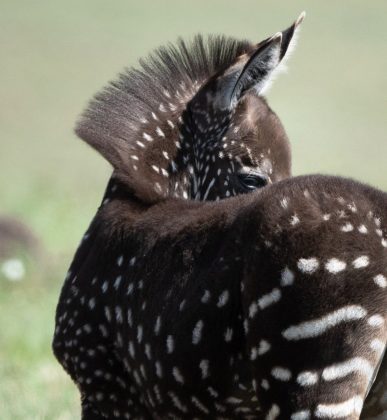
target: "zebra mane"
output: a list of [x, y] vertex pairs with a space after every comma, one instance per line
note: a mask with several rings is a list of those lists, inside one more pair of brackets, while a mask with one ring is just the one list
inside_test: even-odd
[[[134, 191], [139, 198], [146, 201], [152, 201], [168, 193], [168, 179], [156, 175], [152, 168], [156, 166], [165, 166], [166, 161], [164, 157], [173, 155], [179, 136], [179, 119], [187, 103], [210, 77], [231, 65], [236, 58], [252, 48], [250, 43], [223, 36], [212, 36], [204, 37], [197, 35], [189, 42], [179, 39], [176, 45], [171, 44], [157, 49], [145, 59], [141, 59], [139, 69], [127, 69], [93, 98], [79, 120], [75, 129], [77, 135], [104, 156], [112, 165], [116, 176]], [[169, 169], [165, 167], [162, 175], [166, 175]]]
[[207, 79], [230, 65], [234, 59], [251, 48], [251, 43], [220, 35], [212, 35], [205, 37], [197, 34], [192, 40], [187, 42], [179, 38], [176, 45], [172, 44], [158, 48], [145, 59], [140, 59], [140, 68], [127, 68], [119, 76], [117, 80], [112, 81], [93, 98], [78, 122], [75, 130], [78, 136], [93, 146], [103, 154], [107, 146], [105, 142], [116, 142], [122, 146], [122, 142], [132, 142], [139, 129], [153, 120], [161, 119], [160, 114], [164, 113], [162, 120], [176, 120], [187, 103]]

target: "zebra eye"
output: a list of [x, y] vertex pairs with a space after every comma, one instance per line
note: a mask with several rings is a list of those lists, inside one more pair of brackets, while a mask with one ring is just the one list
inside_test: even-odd
[[253, 173], [242, 173], [238, 174], [239, 181], [244, 189], [248, 191], [251, 191], [256, 189], [261, 188], [267, 185], [268, 181], [267, 177], [263, 175], [261, 175]]

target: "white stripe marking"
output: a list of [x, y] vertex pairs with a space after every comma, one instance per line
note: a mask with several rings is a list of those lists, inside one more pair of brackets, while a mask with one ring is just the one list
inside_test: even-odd
[[362, 319], [367, 315], [367, 311], [360, 306], [354, 305], [349, 305], [332, 312], [318, 319], [304, 322], [294, 326], [292, 326], [283, 331], [282, 334], [287, 340], [300, 340], [318, 336], [330, 329], [343, 322], [352, 321]]
[[299, 411], [291, 415], [291, 420], [309, 420], [311, 415], [310, 411], [308, 410], [302, 410], [304, 411]]
[[374, 370], [369, 361], [363, 358], [359, 357], [355, 357], [344, 362], [333, 365], [324, 369], [322, 374], [322, 378], [326, 381], [330, 381], [345, 377], [353, 373], [359, 373], [367, 377], [367, 380], [371, 380]]
[[213, 178], [209, 184], [205, 193], [203, 197], [203, 200], [206, 200], [210, 191], [213, 186], [215, 182], [215, 178]]
[[356, 396], [348, 400], [341, 403], [327, 405], [323, 404], [319, 404], [315, 412], [316, 417], [323, 418], [339, 418], [349, 416], [353, 414], [353, 413], [360, 414], [362, 409], [363, 404], [363, 400], [360, 396]]

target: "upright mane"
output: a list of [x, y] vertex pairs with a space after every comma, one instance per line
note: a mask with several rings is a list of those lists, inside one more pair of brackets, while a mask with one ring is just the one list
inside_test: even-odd
[[[176, 45], [171, 44], [157, 49], [145, 59], [141, 59], [139, 68], [125, 69], [116, 80], [112, 81], [93, 98], [78, 122], [75, 130], [78, 136], [100, 152], [112, 165], [115, 171], [115, 176], [125, 183], [142, 200], [151, 202], [168, 194], [169, 174], [175, 170], [176, 166], [172, 160], [179, 147], [179, 123], [181, 115], [187, 103], [207, 80], [216, 73], [225, 69], [239, 56], [251, 49], [252, 45], [247, 41], [241, 41], [223, 36], [207, 36], [196, 35], [190, 42], [179, 39]], [[168, 167], [162, 167], [168, 163], [164, 160], [169, 158]], [[154, 168], [159, 168], [159, 174], [155, 173]]]
[[245, 40], [239, 40], [224, 36], [206, 36], [197, 35], [189, 42], [179, 38], [176, 44], [171, 44], [158, 48], [145, 59], [140, 59], [140, 68], [127, 68], [119, 76], [117, 80], [112, 81], [93, 98], [77, 124], [76, 129], [78, 136], [92, 145], [102, 136], [109, 138], [113, 141], [131, 141], [139, 129], [150, 120], [155, 120], [159, 118], [158, 113], [163, 113], [163, 120], [169, 119], [173, 123], [173, 116], [180, 114], [185, 105], [207, 79], [216, 73], [225, 69], [238, 57], [252, 48], [252, 44]]

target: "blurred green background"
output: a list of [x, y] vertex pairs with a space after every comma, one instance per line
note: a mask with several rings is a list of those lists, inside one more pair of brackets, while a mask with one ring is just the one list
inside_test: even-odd
[[387, 90], [387, 2], [383, 0], [342, 2], [294, 0], [290, 2], [208, 0], [182, 1], [82, 0], [52, 1], [0, 0], [0, 185], [1, 191], [0, 214], [11, 215], [26, 224], [36, 237], [28, 247], [17, 241], [18, 253], [0, 255], [0, 419], [79, 419], [78, 392], [51, 355], [50, 343], [53, 330], [54, 310], [66, 268], [81, 236], [95, 212], [110, 172], [108, 164], [73, 135], [74, 121], [90, 97], [125, 66], [135, 65], [138, 59], [160, 44], [197, 33], [222, 33], [258, 41], [286, 27], [305, 9], [307, 14], [297, 49], [289, 63], [289, 72], [279, 78], [268, 95], [271, 106], [280, 116], [292, 142], [295, 174], [322, 172], [350, 176], [387, 190], [385, 163], [387, 152], [387, 124], [386, 120]]

